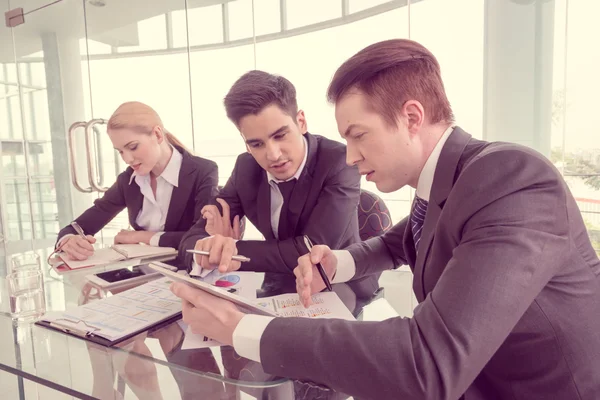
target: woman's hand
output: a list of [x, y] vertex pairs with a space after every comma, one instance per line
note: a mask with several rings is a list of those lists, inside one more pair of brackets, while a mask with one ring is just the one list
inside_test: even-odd
[[114, 244], [136, 244], [141, 243], [150, 244], [150, 241], [156, 232], [142, 231], [122, 230], [114, 237]]

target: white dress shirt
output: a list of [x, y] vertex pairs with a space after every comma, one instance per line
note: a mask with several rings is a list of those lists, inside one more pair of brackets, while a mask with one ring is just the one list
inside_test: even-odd
[[[181, 168], [183, 157], [181, 153], [172, 146], [172, 155], [167, 165], [157, 180], [156, 196], [154, 196], [150, 182], [150, 175], [143, 176], [139, 175], [134, 171], [130, 178], [129, 185], [135, 180], [138, 185], [143, 196], [143, 204], [136, 218], [135, 222], [145, 231], [156, 232], [150, 239], [149, 244], [153, 246], [158, 246], [160, 237], [163, 233], [172, 195], [173, 188], [178, 187], [179, 173]], [[61, 238], [57, 245], [57, 249], [66, 238], [74, 235], [68, 234]]]
[[[267, 177], [270, 188], [270, 203], [271, 227], [275, 238], [278, 238], [278, 230], [281, 211], [283, 204], [283, 196], [279, 188], [278, 183], [290, 181], [294, 179], [299, 179], [300, 175], [301, 175], [306, 164], [308, 152], [308, 144], [305, 136], [304, 138], [304, 158], [296, 173], [290, 178], [284, 181], [279, 180], [267, 171]], [[205, 278], [212, 270], [203, 270], [196, 262], [193, 258], [192, 269], [189, 275], [198, 276]]]
[[286, 182], [295, 179], [299, 179], [300, 176], [306, 164], [308, 152], [308, 144], [304, 136], [304, 158], [296, 173], [290, 178], [284, 181], [278, 179], [269, 172], [267, 170], [267, 176], [270, 187], [270, 198], [271, 204], [270, 208], [271, 214], [271, 225], [274, 236], [278, 239], [278, 231], [281, 211], [284, 199], [282, 194], [279, 188], [278, 183]]
[[150, 240], [149, 245], [158, 246], [160, 237], [164, 233], [164, 229], [167, 216], [174, 187], [178, 187], [179, 175], [183, 158], [181, 153], [176, 149], [172, 147], [172, 155], [167, 165], [161, 174], [156, 180], [156, 195], [152, 192], [150, 174], [144, 175], [139, 175], [134, 171], [130, 179], [129, 184], [135, 180], [138, 185], [143, 196], [143, 204], [136, 218], [136, 222], [144, 231], [157, 232]]
[[[233, 346], [237, 353], [241, 356], [255, 361], [260, 362], [260, 341], [263, 333], [267, 326], [274, 317], [247, 314], [240, 321], [233, 333]], [[417, 195], [425, 200], [429, 201], [435, 171], [443, 146], [455, 127], [451, 126], [445, 131], [428, 158], [419, 176], [417, 184]], [[336, 283], [347, 282], [354, 276], [356, 267], [352, 255], [346, 250], [332, 250], [337, 258], [337, 271], [332, 283]]]

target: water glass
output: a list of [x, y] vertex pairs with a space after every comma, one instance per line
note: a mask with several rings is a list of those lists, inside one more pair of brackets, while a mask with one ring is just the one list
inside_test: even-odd
[[36, 319], [42, 316], [46, 312], [45, 295], [43, 281], [43, 276], [41, 270], [26, 269], [13, 272], [7, 275], [6, 279], [10, 302], [10, 308], [12, 319], [27, 320]]
[[40, 262], [40, 258], [38, 254], [34, 252], [28, 252], [15, 254], [11, 257], [12, 268], [11, 272], [15, 272], [23, 270], [40, 270], [41, 266]]

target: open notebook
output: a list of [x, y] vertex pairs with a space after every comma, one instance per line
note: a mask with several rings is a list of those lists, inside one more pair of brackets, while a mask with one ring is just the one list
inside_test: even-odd
[[137, 244], [119, 244], [104, 248], [95, 250], [94, 254], [86, 260], [80, 261], [67, 259], [67, 257], [61, 258], [69, 269], [73, 270], [88, 267], [104, 265], [120, 261], [135, 259], [151, 259], [164, 256], [171, 256], [175, 257], [177, 254], [177, 250], [171, 247], [161, 247]]

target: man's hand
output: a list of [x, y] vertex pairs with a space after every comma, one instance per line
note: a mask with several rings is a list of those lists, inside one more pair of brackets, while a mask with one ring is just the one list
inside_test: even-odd
[[232, 225], [230, 217], [230, 208], [227, 202], [223, 199], [217, 198], [216, 201], [222, 206], [223, 212], [223, 216], [215, 205], [207, 205], [202, 208], [201, 212], [202, 216], [206, 221], [205, 231], [210, 235], [221, 235], [226, 237], [230, 237], [239, 241], [241, 235], [240, 230], [240, 219], [238, 215], [235, 216]]
[[195, 246], [195, 250], [209, 251], [209, 256], [200, 255], [196, 254], [194, 259], [197, 264], [204, 269], [212, 270], [218, 267], [219, 273], [224, 273], [238, 270], [241, 266], [241, 262], [232, 260], [233, 256], [238, 254], [236, 242], [233, 238], [222, 236], [218, 234], [212, 237], [202, 239], [197, 241]]
[[85, 260], [94, 254], [94, 249], [92, 245], [96, 240], [93, 236], [87, 235], [85, 240], [78, 235], [72, 235], [62, 240], [64, 241], [60, 243], [60, 250], [66, 253], [70, 260]]
[[193, 333], [200, 334], [220, 342], [226, 345], [233, 345], [233, 333], [235, 329], [244, 315], [233, 303], [191, 287], [183, 283], [176, 282], [171, 285], [171, 291], [178, 297], [182, 299], [182, 309], [183, 321], [191, 327]]
[[311, 252], [303, 256], [298, 259], [298, 266], [293, 270], [296, 277], [296, 281], [297, 291], [304, 306], [308, 308], [312, 303], [311, 295], [322, 291], [326, 286], [315, 265], [320, 262], [324, 269], [328, 277], [331, 281], [337, 269], [337, 258], [328, 246], [322, 245], [318, 245], [313, 247]]
[[150, 244], [150, 241], [156, 232], [144, 231], [121, 230], [114, 238], [114, 244], [134, 244], [141, 243]]

